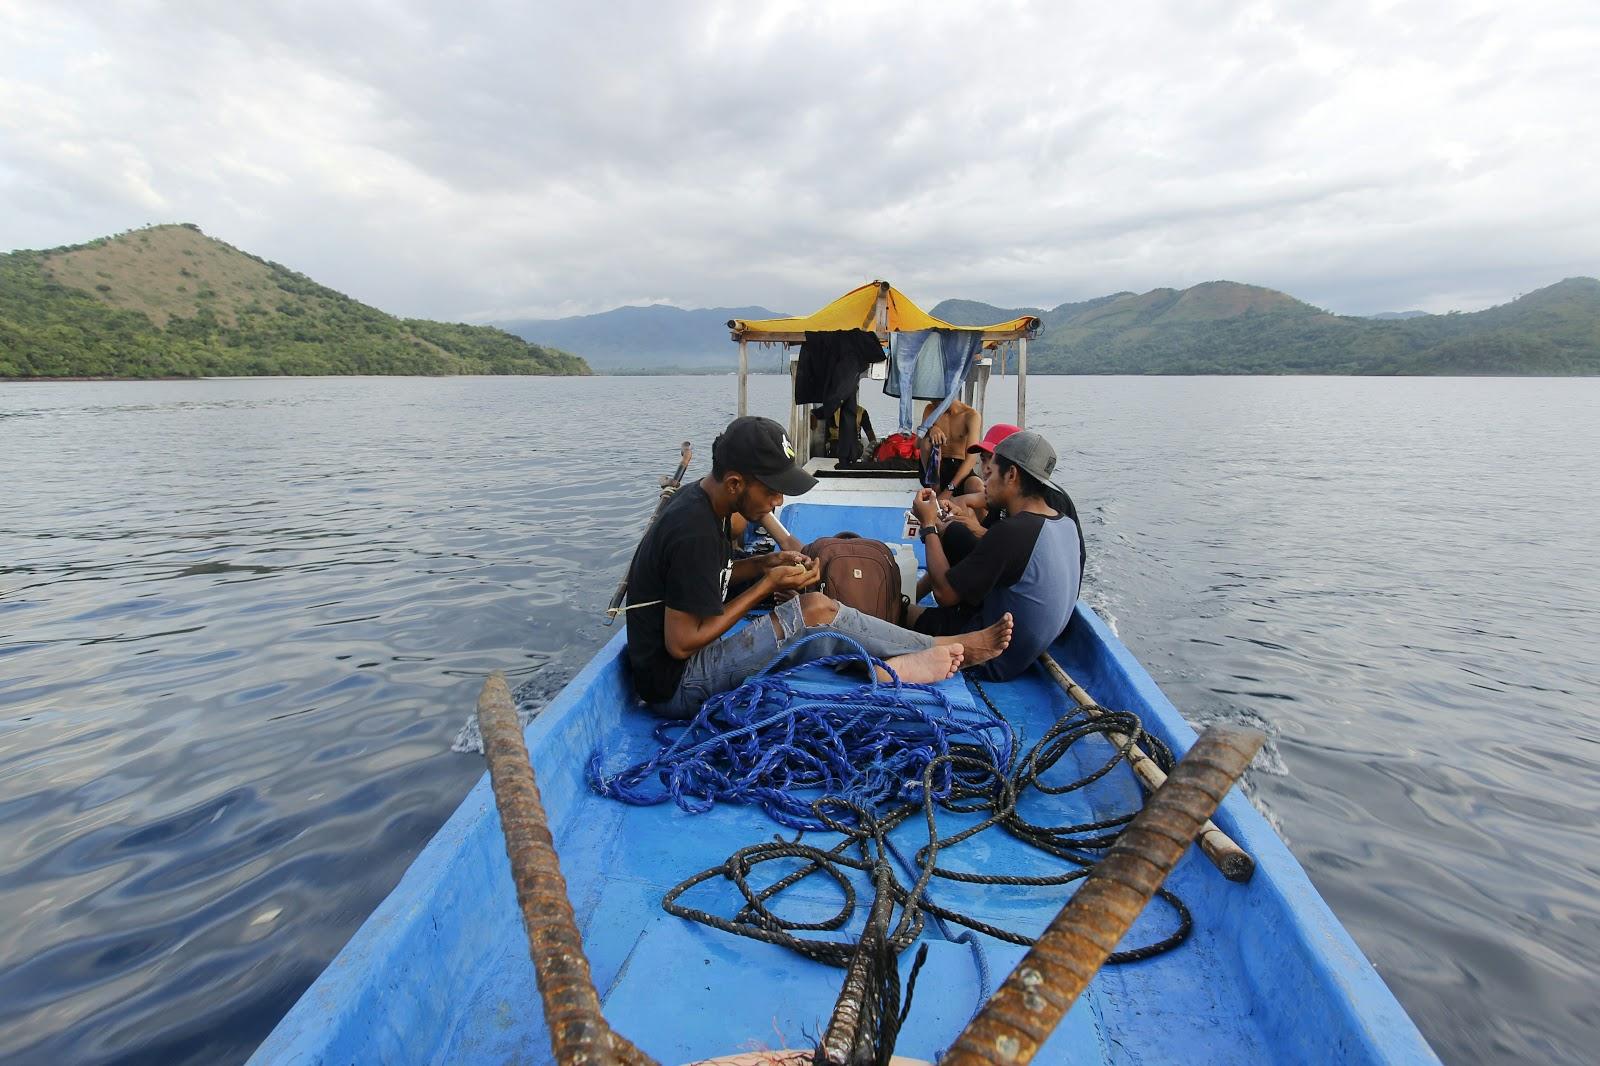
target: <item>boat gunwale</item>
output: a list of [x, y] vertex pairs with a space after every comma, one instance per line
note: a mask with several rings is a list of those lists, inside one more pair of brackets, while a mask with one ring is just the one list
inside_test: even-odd
[[[1271, 898], [1251, 900], [1251, 907], [1273, 905], [1281, 910], [1273, 930], [1283, 951], [1291, 949], [1308, 971], [1304, 982], [1320, 987], [1346, 1030], [1337, 1036], [1342, 1060], [1426, 1062], [1439, 1061], [1401, 1005], [1324, 900], [1278, 834], [1237, 788], [1224, 799], [1213, 820], [1256, 859], [1256, 873], [1248, 887]], [[381, 976], [410, 946], [409, 933], [430, 920], [430, 905], [471, 847], [501, 848], [497, 816], [486, 772], [404, 873], [398, 884], [377, 906], [251, 1057], [250, 1063], [322, 1062], [339, 1026], [368, 1024], [362, 1004], [381, 991]], [[1181, 756], [1198, 736], [1139, 661], [1095, 611], [1079, 599], [1068, 634], [1052, 650], [1087, 641], [1095, 644], [1109, 676], [1078, 680], [1100, 701], [1112, 707], [1135, 702], [1147, 729]], [[614, 670], [620, 678], [626, 630], [609, 639], [523, 732], [536, 764], [553, 735], [571, 727], [593, 691], [606, 687]], [[562, 794], [546, 796], [557, 841], [569, 806]]]

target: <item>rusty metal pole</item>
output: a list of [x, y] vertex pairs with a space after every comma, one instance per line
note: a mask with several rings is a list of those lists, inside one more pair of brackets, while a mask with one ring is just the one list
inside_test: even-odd
[[1015, 969], [956, 1040], [940, 1066], [1021, 1066], [1031, 1061], [1133, 923], [1263, 743], [1261, 732], [1239, 727], [1216, 726], [1206, 730], [1090, 874]]
[[477, 714], [515, 886], [529, 943], [545, 1020], [556, 1061], [564, 1066], [657, 1065], [609, 1026], [602, 1013], [563, 878], [512, 697], [503, 674], [497, 671], [485, 683], [478, 698]]

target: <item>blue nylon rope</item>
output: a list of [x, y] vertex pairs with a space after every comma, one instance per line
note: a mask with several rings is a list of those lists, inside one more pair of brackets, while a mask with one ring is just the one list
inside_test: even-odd
[[[965, 945], [973, 957], [979, 981], [979, 995], [971, 1017], [975, 1017], [989, 998], [992, 990], [992, 981], [987, 955], [975, 930], [966, 929], [957, 932], [937, 913], [928, 910], [928, 915], [932, 918], [946, 941]], [[891, 839], [884, 837], [884, 843], [889, 852], [914, 883], [922, 871], [903, 855]], [[932, 897], [925, 888], [922, 899], [932, 902]], [[943, 1057], [941, 1052], [936, 1059]]]
[[[821, 794], [840, 797], [870, 810], [921, 798], [923, 770], [935, 759], [950, 752], [951, 743], [981, 747], [997, 766], [1010, 766], [1015, 741], [1009, 724], [992, 710], [955, 706], [938, 686], [901, 681], [895, 671], [848, 636], [833, 631], [808, 635], [789, 645], [739, 687], [710, 698], [688, 723], [663, 723], [654, 733], [663, 746], [647, 759], [607, 775], [603, 749], [597, 748], [587, 766], [587, 780], [596, 793], [635, 805], [654, 805], [670, 801], [689, 813], [702, 813], [723, 802], [759, 806], [778, 823], [801, 831], [827, 829], [811, 805]], [[860, 662], [867, 667], [870, 681], [842, 690], [808, 684], [798, 673], [808, 668]], [[845, 641], [854, 653], [823, 657], [774, 673], [775, 666], [809, 642], [824, 638]], [[957, 782], [970, 783], [945, 763], [935, 775], [934, 799], [944, 799]], [[883, 667], [892, 680], [879, 683], [872, 667]]]

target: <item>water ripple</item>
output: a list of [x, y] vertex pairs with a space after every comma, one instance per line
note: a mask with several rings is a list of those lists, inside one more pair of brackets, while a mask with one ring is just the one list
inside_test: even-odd
[[[0, 1059], [10, 1062], [239, 1062], [361, 923], [481, 773], [481, 761], [447, 751], [487, 672], [505, 668], [529, 710], [551, 697], [610, 634], [600, 615], [682, 438], [694, 439], [703, 471], [712, 437], [733, 412], [732, 379], [373, 379], [44, 384], [0, 387], [0, 719], [0, 970]], [[1245, 784], [1446, 1060], [1580, 1061], [1600, 1036], [1588, 989], [1600, 961], [1600, 716], [1596, 504], [1580, 487], [1600, 446], [1595, 382], [1351, 381], [1328, 379], [1037, 379], [1030, 387], [1032, 421], [1057, 441], [1092, 543], [1086, 593], [1194, 721], [1249, 721], [1272, 738]], [[781, 379], [753, 381], [755, 409], [777, 411]], [[1005, 388], [994, 388], [991, 421], [1010, 418]]]

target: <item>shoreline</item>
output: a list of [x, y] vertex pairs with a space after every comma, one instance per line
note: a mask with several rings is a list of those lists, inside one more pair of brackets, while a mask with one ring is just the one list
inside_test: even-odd
[[[736, 367], [725, 370], [682, 370], [594, 372], [587, 374], [278, 374], [199, 376], [180, 375], [144, 377], [118, 376], [47, 376], [0, 377], [0, 385], [60, 382], [187, 382], [302, 379], [417, 378], [436, 380], [475, 378], [577, 378], [716, 377], [737, 375]], [[1224, 372], [1202, 373], [1063, 373], [1029, 370], [1029, 378], [1292, 378], [1439, 380], [1460, 379], [1557, 380], [1600, 379], [1600, 373], [1541, 374], [1525, 373], [1437, 374], [1371, 374]], [[781, 377], [785, 375], [751, 371], [751, 377]]]

